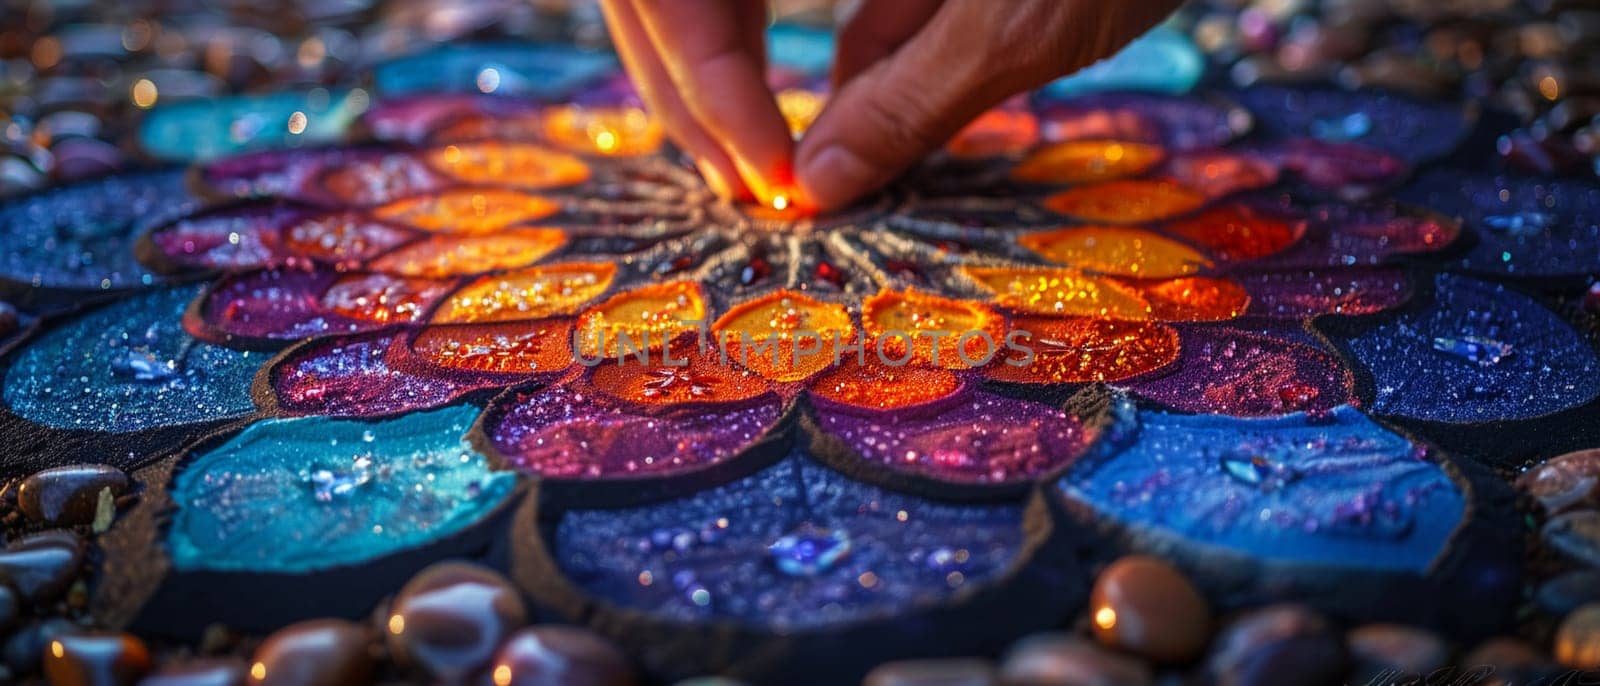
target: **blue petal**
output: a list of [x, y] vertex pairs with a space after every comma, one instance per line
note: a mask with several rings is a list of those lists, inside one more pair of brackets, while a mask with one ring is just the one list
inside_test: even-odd
[[1462, 220], [1466, 228], [1475, 232], [1480, 240], [1462, 260], [1464, 267], [1478, 272], [1531, 277], [1587, 276], [1600, 270], [1600, 185], [1593, 181], [1466, 173], [1456, 170], [1436, 170], [1426, 173], [1398, 194], [1398, 198]]
[[14, 357], [4, 379], [4, 401], [18, 416], [56, 428], [127, 432], [242, 416], [254, 409], [249, 392], [256, 370], [270, 355], [237, 351], [196, 341], [183, 330], [181, 321], [185, 308], [203, 289], [199, 286], [187, 286], [142, 294], [93, 311], [28, 342]]
[[[1600, 395], [1600, 360], [1579, 333], [1544, 306], [1505, 286], [1448, 274], [1438, 274], [1433, 302], [1417, 310], [1408, 310], [1354, 336], [1333, 338], [1371, 372], [1375, 391], [1374, 413], [1437, 421], [1466, 422], [1525, 419], [1558, 412], [1589, 402]], [[1494, 355], [1473, 354], [1485, 348], [1498, 348]]]
[[1440, 467], [1425, 459], [1423, 450], [1345, 405], [1323, 418], [1299, 414], [1262, 419], [1140, 411], [1137, 437], [1124, 449], [1103, 458], [1080, 462], [1059, 484], [1069, 497], [1088, 503], [1103, 516], [1135, 529], [1178, 537], [1189, 544], [1219, 546], [1256, 559], [1385, 570], [1423, 571], [1439, 555], [1464, 513], [1464, 495]]
[[[984, 583], [1002, 574], [1015, 558], [1023, 539], [1021, 506], [938, 504], [851, 481], [797, 453], [755, 475], [672, 502], [630, 509], [575, 511], [563, 515], [556, 530], [553, 551], [558, 565], [580, 588], [618, 605], [670, 620], [730, 619], [781, 630], [808, 628], [892, 615], [945, 600], [965, 586]], [[795, 561], [794, 537], [847, 542], [848, 551]]]
[[1192, 40], [1185, 33], [1163, 26], [1158, 26], [1122, 49], [1119, 53], [1045, 86], [1040, 92], [1047, 97], [1063, 98], [1091, 93], [1117, 91], [1135, 91], [1174, 94], [1187, 93], [1195, 87], [1204, 71], [1204, 59]]
[[144, 230], [195, 210], [200, 202], [186, 190], [183, 169], [115, 175], [9, 200], [0, 205], [0, 278], [35, 287], [82, 289], [118, 289], [151, 285], [160, 279], [138, 264], [133, 246]]
[[1469, 123], [1460, 104], [1452, 101], [1424, 101], [1380, 91], [1348, 91], [1259, 85], [1234, 92], [1235, 97], [1255, 114], [1258, 129], [1270, 135], [1285, 138], [1309, 137], [1333, 143], [1357, 143], [1389, 152], [1412, 163], [1439, 158], [1450, 153], [1466, 133]]
[[224, 443], [197, 456], [175, 479], [170, 495], [177, 508], [167, 537], [172, 559], [176, 568], [300, 573], [363, 562], [441, 539], [475, 523], [509, 497], [516, 478], [509, 472], [490, 471], [484, 458], [461, 438], [479, 412], [475, 407], [459, 406], [376, 422], [314, 418], [273, 419], [255, 423]]
[[376, 67], [374, 75], [377, 92], [385, 97], [430, 92], [449, 92], [492, 93], [500, 95], [529, 95], [544, 98], [563, 97], [581, 86], [618, 70], [613, 54], [560, 44], [514, 43], [480, 43], [461, 45], [444, 45], [422, 53], [392, 60]]

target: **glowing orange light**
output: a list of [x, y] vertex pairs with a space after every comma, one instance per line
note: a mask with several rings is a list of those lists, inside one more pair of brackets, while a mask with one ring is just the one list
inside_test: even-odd
[[598, 154], [606, 156], [634, 156], [652, 153], [658, 149], [664, 139], [664, 129], [642, 109], [634, 107], [584, 107], [569, 105], [552, 108], [544, 114], [542, 128], [545, 137], [563, 149], [579, 153]]
[[1112, 608], [1108, 606], [1099, 608], [1095, 613], [1094, 620], [1096, 625], [1103, 630], [1108, 630], [1114, 627], [1117, 621], [1117, 612]]
[[788, 208], [790, 203], [789, 199], [786, 195], [778, 194], [773, 197], [771, 203], [772, 207], [776, 210], [782, 211]]

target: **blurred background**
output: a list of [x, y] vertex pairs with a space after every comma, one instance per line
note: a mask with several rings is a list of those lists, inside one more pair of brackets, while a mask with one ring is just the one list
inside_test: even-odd
[[[336, 141], [373, 100], [433, 89], [556, 98], [564, 94], [564, 77], [582, 73], [588, 59], [597, 73], [610, 65], [601, 13], [591, 0], [321, 0], [300, 2], [227, 0], [3, 0], [0, 4], [0, 194], [9, 194], [134, 166], [185, 162], [254, 148]], [[1187, 49], [1205, 55], [1204, 78], [1217, 85], [1245, 87], [1258, 82], [1331, 82], [1348, 89], [1379, 87], [1425, 97], [1480, 101], [1515, 118], [1515, 129], [1498, 140], [1498, 152], [1511, 164], [1540, 174], [1600, 174], [1600, 1], [1584, 0], [1194, 0], [1169, 25]], [[849, 3], [798, 0], [773, 3], [775, 19], [819, 31], [850, 11]], [[819, 69], [827, 60], [826, 33], [780, 36], [772, 48]], [[1360, 129], [1360, 114], [1339, 125]], [[555, 72], [542, 71], [553, 60], [565, 65]]]

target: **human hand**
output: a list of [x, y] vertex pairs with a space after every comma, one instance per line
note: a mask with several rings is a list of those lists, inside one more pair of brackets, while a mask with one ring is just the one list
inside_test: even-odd
[[793, 140], [766, 81], [765, 30], [768, 18], [765, 0], [701, 0], [674, 2], [655, 0], [601, 0], [601, 7], [623, 63], [651, 111], [679, 147], [692, 157], [710, 187], [724, 198], [753, 199], [770, 206], [779, 195], [793, 202]]
[[839, 32], [834, 68], [834, 96], [800, 141], [794, 159], [798, 185], [805, 202], [821, 211], [841, 207], [878, 188], [944, 142], [979, 114], [1014, 94], [1029, 90], [1105, 58], [1167, 16], [1182, 0], [865, 0]]

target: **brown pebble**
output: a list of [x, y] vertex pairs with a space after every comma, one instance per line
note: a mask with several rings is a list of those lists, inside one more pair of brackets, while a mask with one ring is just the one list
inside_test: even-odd
[[1216, 682], [1239, 686], [1331, 686], [1342, 683], [1348, 663], [1344, 642], [1323, 617], [1310, 608], [1295, 604], [1279, 604], [1253, 610], [1237, 617], [1217, 635], [1206, 668]]
[[1594, 603], [1579, 608], [1565, 618], [1558, 629], [1553, 645], [1554, 655], [1557, 661], [1568, 668], [1580, 670], [1600, 670], [1600, 603]]
[[1352, 684], [1403, 682], [1409, 677], [1426, 676], [1448, 664], [1449, 652], [1443, 640], [1431, 632], [1408, 626], [1389, 624], [1372, 624], [1356, 628], [1347, 634], [1346, 642], [1353, 664]]
[[1153, 680], [1150, 668], [1141, 661], [1107, 651], [1090, 641], [1074, 635], [1062, 633], [1045, 633], [1022, 638], [1008, 650], [1000, 666], [1000, 681], [1007, 686], [1148, 686]]
[[1159, 662], [1184, 662], [1197, 657], [1205, 645], [1210, 633], [1210, 609], [1206, 601], [1183, 575], [1165, 562], [1152, 557], [1135, 555], [1121, 558], [1102, 571], [1095, 582], [1090, 600], [1090, 618], [1096, 638], [1104, 645], [1143, 656]]
[[490, 676], [496, 686], [630, 686], [637, 681], [627, 656], [611, 642], [589, 631], [575, 627], [550, 625], [523, 629], [512, 634], [495, 654]]
[[1515, 482], [1517, 489], [1537, 501], [1549, 516], [1574, 508], [1600, 504], [1600, 448], [1563, 454], [1545, 461], [1524, 472]]
[[506, 636], [526, 622], [526, 613], [519, 593], [501, 574], [489, 568], [461, 562], [442, 562], [422, 570], [403, 587], [394, 601], [385, 627], [389, 645], [397, 658], [420, 666], [442, 681], [458, 681], [483, 668], [494, 655], [497, 647]]
[[0, 579], [8, 579], [17, 591], [34, 603], [40, 604], [55, 600], [69, 587], [83, 560], [84, 546], [78, 537], [67, 531], [50, 531], [29, 536], [17, 541], [4, 551], [0, 551]]
[[150, 656], [143, 642], [129, 634], [110, 632], [70, 632], [58, 636], [49, 642], [42, 653], [43, 671], [51, 686], [131, 686], [152, 667]]
[[18, 508], [31, 519], [43, 523], [66, 526], [88, 524], [94, 520], [101, 491], [109, 488], [113, 497], [125, 493], [131, 484], [124, 472], [102, 463], [58, 467], [38, 472], [24, 479], [18, 490]]
[[241, 686], [247, 682], [248, 665], [241, 660], [230, 658], [201, 658], [163, 666], [140, 682], [139, 686]]
[[341, 619], [315, 619], [292, 624], [273, 633], [257, 648], [251, 663], [249, 683], [265, 686], [342, 686], [366, 682], [373, 670], [373, 661], [368, 648], [369, 635], [361, 625]]
[[1523, 640], [1509, 637], [1499, 637], [1486, 640], [1463, 657], [1457, 664], [1461, 675], [1468, 677], [1480, 677], [1481, 681], [1469, 678], [1462, 683], [1476, 683], [1482, 686], [1510, 686], [1530, 683], [1553, 676], [1561, 669], [1551, 661], [1549, 657]]
[[869, 672], [862, 682], [862, 686], [993, 686], [998, 683], [993, 666], [988, 661], [972, 658], [951, 658], [896, 661], [881, 664]]

